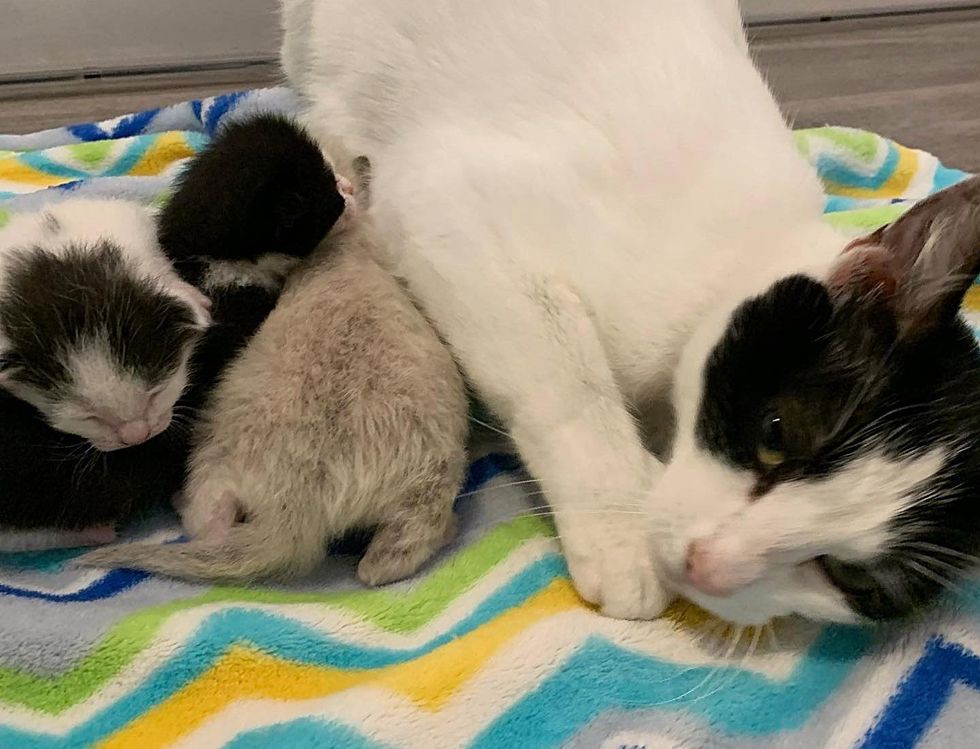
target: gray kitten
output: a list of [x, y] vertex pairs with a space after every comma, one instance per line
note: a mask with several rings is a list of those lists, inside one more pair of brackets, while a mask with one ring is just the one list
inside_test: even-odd
[[307, 573], [324, 560], [328, 542], [355, 528], [377, 527], [358, 569], [360, 580], [374, 586], [410, 576], [454, 536], [453, 506], [466, 467], [467, 401], [461, 377], [449, 352], [397, 282], [378, 264], [376, 240], [369, 222], [359, 221], [330, 238], [290, 281], [278, 305], [238, 359], [226, 370], [203, 421], [180, 514], [194, 540], [184, 544], [131, 544], [90, 552], [82, 562], [94, 566], [128, 566], [181, 578], [241, 582], [269, 576], [286, 577]]

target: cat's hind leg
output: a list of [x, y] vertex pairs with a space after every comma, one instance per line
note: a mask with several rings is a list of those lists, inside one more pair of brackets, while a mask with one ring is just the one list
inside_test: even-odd
[[381, 585], [410, 577], [456, 536], [456, 520], [452, 509], [461, 481], [459, 476], [441, 476], [420, 486], [389, 509], [390, 513], [378, 527], [358, 567], [358, 578], [369, 586]]

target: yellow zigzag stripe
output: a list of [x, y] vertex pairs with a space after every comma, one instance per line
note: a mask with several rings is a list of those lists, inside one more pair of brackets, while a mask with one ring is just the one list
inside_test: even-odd
[[72, 181], [70, 177], [57, 176], [41, 172], [12, 158], [0, 160], [0, 179], [6, 182], [43, 187], [49, 187]]
[[140, 159], [128, 172], [128, 176], [154, 176], [161, 173], [174, 162], [195, 155], [195, 151], [188, 145], [183, 135], [178, 132], [167, 132], [158, 136]]
[[483, 626], [415, 660], [380, 669], [350, 671], [286, 662], [242, 646], [233, 647], [207, 673], [100, 744], [103, 749], [151, 748], [171, 745], [234, 702], [247, 699], [305, 700], [323, 697], [366, 684], [382, 686], [406, 696], [423, 709], [436, 712], [507, 642], [538, 621], [574, 608], [580, 608], [582, 603], [567, 580], [556, 580], [534, 597]]
[[963, 306], [970, 312], [980, 312], [980, 285], [975, 284], [968, 290], [964, 300]]
[[834, 184], [832, 192], [836, 195], [857, 198], [878, 198], [876, 199], [899, 197], [903, 195], [917, 174], [919, 166], [917, 153], [913, 150], [900, 145], [895, 144], [899, 154], [899, 160], [895, 167], [894, 171], [883, 184], [876, 188], [850, 187]]

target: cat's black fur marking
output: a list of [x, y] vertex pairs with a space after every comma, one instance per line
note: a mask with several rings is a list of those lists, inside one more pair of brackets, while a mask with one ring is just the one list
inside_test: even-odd
[[105, 240], [96, 246], [76, 246], [59, 255], [36, 248], [21, 252], [8, 260], [8, 269], [0, 297], [10, 301], [0, 307], [0, 320], [10, 342], [4, 358], [10, 377], [42, 390], [56, 393], [71, 383], [65, 357], [52, 355], [52, 351], [75, 351], [83, 341], [91, 341], [105, 348], [121, 369], [131, 371], [152, 386], [167, 380], [180, 366], [180, 355], [198, 336], [190, 307], [158, 288], [149, 278], [136, 277], [125, 265], [122, 249]]
[[[967, 326], [957, 317], [917, 338], [901, 338], [891, 312], [875, 297], [834, 299], [822, 284], [800, 275], [779, 281], [765, 293], [742, 304], [733, 315], [723, 337], [710, 354], [704, 372], [704, 389], [696, 429], [700, 445], [720, 459], [757, 475], [759, 495], [781, 482], [819, 481], [833, 475], [859, 456], [876, 450], [893, 459], [913, 458], [942, 446], [950, 454], [937, 477], [915, 491], [924, 499], [894, 519], [899, 541], [878, 559], [854, 565], [831, 559], [821, 560], [826, 576], [843, 592], [852, 608], [869, 619], [886, 619], [908, 614], [943, 594], [945, 585], [905, 564], [913, 554], [933, 557], [937, 576], [947, 578], [952, 570], [969, 568], [967, 557], [980, 552], [980, 406], [980, 352]], [[772, 471], [760, 464], [757, 456], [764, 421], [771, 412], [782, 418], [786, 461]]]
[[[204, 154], [191, 163], [175, 198], [179, 205], [199, 200], [201, 211], [166, 210], [161, 218], [161, 244], [185, 280], [201, 288], [212, 261], [208, 256], [224, 259], [252, 259], [270, 248], [258, 242], [235, 246], [236, 237], [264, 237], [278, 221], [282, 201], [256, 206], [254, 201], [271, 185], [278, 185], [305, 196], [321, 196], [328, 185], [333, 192], [323, 198], [330, 211], [312, 203], [309, 215], [295, 213], [293, 205], [283, 217], [282, 245], [274, 248], [298, 256], [309, 252], [321, 241], [343, 209], [343, 199], [318, 149], [312, 155], [308, 136], [289, 124], [275, 124], [279, 161], [262, 158], [260, 170], [248, 165], [269, 143], [269, 118], [259, 118], [224, 131]], [[187, 425], [175, 423], [166, 432], [143, 444], [107, 453], [87, 452], [87, 442], [52, 429], [32, 406], [0, 390], [0, 527], [26, 529], [57, 528], [71, 530], [122, 523], [153, 505], [169, 501], [183, 484], [189, 451]], [[204, 333], [192, 357], [190, 383], [175, 412], [189, 415], [202, 406], [223, 368], [244, 345], [274, 307], [280, 290], [261, 284], [232, 284], [205, 289], [212, 301], [213, 325]], [[231, 200], [223, 191], [231, 184], [237, 185]], [[194, 234], [206, 217], [207, 232]], [[95, 284], [106, 277], [96, 274], [88, 280]]]
[[255, 259], [271, 251], [305, 258], [344, 212], [344, 198], [337, 190], [335, 177], [314, 140], [286, 117], [266, 114], [226, 126], [209, 146], [178, 179], [175, 194], [161, 214], [159, 238], [172, 259], [179, 260], [199, 255], [217, 259]]

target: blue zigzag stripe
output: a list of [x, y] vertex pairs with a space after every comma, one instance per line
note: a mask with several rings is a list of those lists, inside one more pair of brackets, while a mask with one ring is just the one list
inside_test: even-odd
[[[149, 574], [131, 570], [114, 570], [82, 590], [71, 594], [55, 594], [19, 587], [0, 584], [0, 595], [62, 603], [79, 602], [90, 602], [110, 598], [151, 578]], [[0, 553], [0, 564], [18, 569], [30, 569], [52, 571], [62, 567], [72, 559], [82, 554], [84, 550], [71, 549], [42, 552], [30, 552], [5, 555]], [[494, 478], [518, 467], [519, 463], [514, 456], [500, 454], [491, 454], [471, 463], [461, 494], [469, 494]], [[344, 553], [346, 546], [340, 546], [334, 553]]]
[[785, 682], [776, 682], [760, 674], [736, 668], [692, 667], [658, 660], [619, 647], [595, 636], [557, 672], [485, 730], [473, 745], [474, 749], [518, 746], [529, 749], [559, 746], [598, 715], [614, 709], [661, 709], [699, 715], [713, 725], [733, 734], [759, 736], [799, 728], [851, 672], [871, 643], [871, 633], [860, 628], [827, 627]]
[[[980, 691], [980, 657], [955, 644], [936, 637], [929, 642], [922, 657], [903, 681], [874, 726], [864, 738], [860, 749], [910, 749], [915, 746], [941, 712], [956, 683], [962, 683]], [[975, 741], [980, 745], [980, 740], [975, 735], [972, 740], [962, 737], [966, 742]]]
[[[738, 668], [687, 667], [625, 650], [598, 637], [592, 638], [551, 677], [484, 732], [474, 744], [478, 747], [520, 746], [525, 749], [556, 746], [600, 713], [613, 708], [663, 708], [698, 713], [733, 733], [759, 735], [800, 726], [852, 670], [871, 642], [871, 633], [857, 628], [828, 627], [784, 683]], [[557, 578], [568, 574], [562, 558], [550, 554], [519, 573], [449, 631], [419, 647], [401, 650], [347, 644], [289, 619], [249, 608], [228, 608], [212, 615], [199, 629], [194, 638], [131, 693], [62, 738], [0, 727], [0, 745], [6, 749], [50, 749], [67, 746], [88, 746], [118, 730], [203, 674], [230, 646], [245, 644], [295, 662], [346, 669], [376, 669], [413, 660], [483, 625], [525, 601]]]
[[71, 135], [84, 142], [88, 142], [104, 140], [110, 137], [97, 123], [83, 123], [69, 126], [66, 129]]
[[383, 749], [382, 745], [369, 740], [350, 727], [331, 722], [322, 721], [310, 718], [304, 718], [247, 732], [237, 737], [227, 744], [225, 749], [268, 749], [268, 747], [280, 747], [292, 749]]
[[116, 139], [144, 134], [148, 126], [160, 111], [160, 108], [154, 108], [133, 114], [120, 119], [113, 129], [111, 137]]
[[376, 669], [414, 660], [476, 629], [530, 598], [556, 579], [568, 575], [562, 557], [551, 553], [531, 565], [500, 588], [470, 614], [445, 633], [418, 647], [402, 650], [352, 645], [314, 630], [291, 619], [248, 608], [228, 608], [215, 613], [204, 622], [190, 641], [129, 694], [62, 737], [21, 731], [0, 725], [0, 746], [4, 749], [54, 749], [58, 747], [88, 747], [128, 724], [203, 674], [232, 646], [246, 644], [293, 662], [346, 669]]
[[41, 600], [49, 602], [67, 603], [82, 602], [88, 603], [112, 597], [139, 584], [151, 576], [147, 573], [125, 570], [115, 570], [108, 573], [82, 590], [69, 594], [56, 594], [0, 584], [0, 595], [6, 595], [19, 598]]
[[86, 179], [90, 176], [87, 172], [65, 165], [59, 163], [53, 160], [42, 151], [28, 153], [22, 154], [19, 158], [21, 162], [39, 171], [52, 176], [76, 180]]
[[246, 96], [247, 92], [236, 92], [218, 96], [214, 98], [210, 106], [203, 111], [204, 116], [202, 124], [203, 124], [207, 133], [213, 136], [225, 116], [238, 105], [239, 101]]
[[875, 173], [870, 175], [861, 173], [848, 163], [832, 155], [822, 155], [818, 157], [816, 167], [821, 179], [835, 183], [842, 186], [873, 190], [881, 187], [893, 173], [899, 161], [899, 152], [893, 143], [887, 143], [888, 153], [882, 165]]

